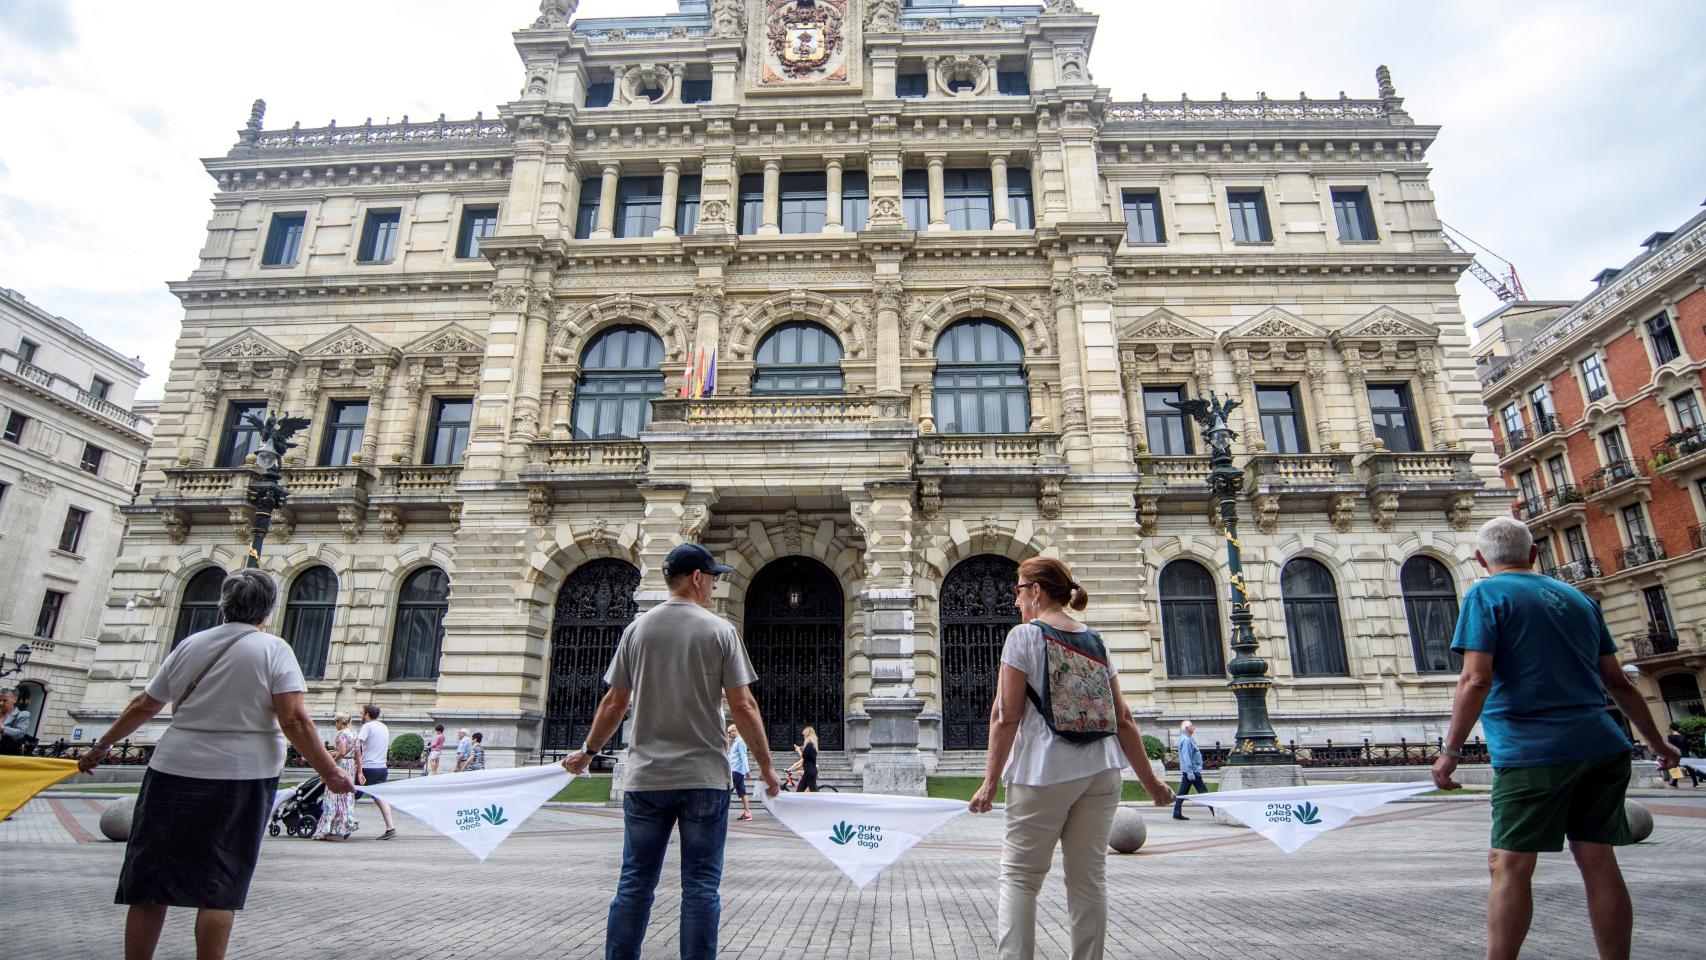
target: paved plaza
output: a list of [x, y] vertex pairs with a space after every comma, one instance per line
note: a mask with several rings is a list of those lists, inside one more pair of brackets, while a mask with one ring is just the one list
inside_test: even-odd
[[[1162, 811], [1144, 807], [1151, 838], [1141, 854], [1108, 860], [1113, 902], [1108, 957], [1232, 957], [1274, 960], [1479, 958], [1489, 806], [1460, 801], [1392, 805], [1289, 856], [1247, 831], [1213, 824], [1204, 817], [1177, 824]], [[231, 958], [587, 958], [601, 956], [605, 911], [621, 855], [620, 813], [603, 807], [554, 807], [540, 811], [484, 864], [405, 816], [398, 841], [332, 844], [269, 838], [245, 913], [239, 916]], [[762, 812], [754, 823], [732, 825], [724, 888], [722, 956], [732, 958], [921, 958], [951, 960], [993, 957], [1001, 817], [962, 817], [937, 833], [861, 893], [821, 857]], [[8, 904], [5, 955], [36, 960], [117, 956], [124, 912], [111, 901], [123, 847], [95, 839], [102, 799], [40, 798], [0, 827], [0, 901]], [[1656, 834], [1621, 858], [1638, 909], [1635, 958], [1706, 957], [1699, 919], [1706, 900], [1706, 791], [1646, 799], [1656, 816]], [[1528, 957], [1592, 958], [1583, 893], [1567, 854], [1544, 857], [1536, 878], [1537, 907]], [[646, 958], [677, 957], [673, 920], [679, 905], [673, 856], [656, 904]], [[1064, 895], [1056, 867], [1043, 894], [1040, 957], [1067, 956]], [[169, 922], [159, 957], [192, 957], [190, 916], [186, 911]], [[363, 823], [377, 825], [376, 811], [363, 804]]]

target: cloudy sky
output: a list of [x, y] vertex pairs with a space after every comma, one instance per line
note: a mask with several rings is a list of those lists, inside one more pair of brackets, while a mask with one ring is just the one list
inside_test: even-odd
[[[0, 0], [0, 281], [149, 366], [144, 396], [158, 396], [181, 314], [163, 285], [192, 271], [203, 239], [213, 185], [197, 161], [228, 150], [255, 97], [268, 101], [267, 127], [434, 116], [469, 117], [516, 95], [523, 77], [508, 35], [537, 14], [534, 0], [301, 0], [289, 5], [181, 0], [168, 4]], [[1103, 18], [1092, 73], [1118, 99], [1234, 96], [1374, 96], [1374, 67], [1388, 63], [1413, 117], [1445, 128], [1431, 156], [1439, 210], [1446, 222], [1518, 264], [1531, 298], [1576, 298], [1601, 267], [1625, 263], [1648, 234], [1686, 221], [1706, 197], [1706, 58], [1699, 56], [1706, 6], [1696, 0], [1638, 0], [1634, 2], [1451, 0], [1420, 3], [1201, 0], [1190, 5], [1080, 0]], [[584, 0], [582, 17], [636, 15], [674, 10], [673, 0]], [[1467, 276], [1460, 286], [1471, 321], [1497, 302]]]

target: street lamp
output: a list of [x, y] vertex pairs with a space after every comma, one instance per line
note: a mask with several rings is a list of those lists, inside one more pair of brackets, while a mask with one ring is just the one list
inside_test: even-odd
[[1231, 765], [1282, 765], [1294, 762], [1280, 748], [1269, 718], [1267, 696], [1273, 685], [1264, 660], [1256, 655], [1257, 643], [1253, 628], [1253, 618], [1242, 572], [1241, 546], [1237, 536], [1237, 498], [1244, 484], [1244, 472], [1233, 465], [1232, 444], [1238, 435], [1227, 425], [1227, 414], [1241, 404], [1236, 398], [1219, 399], [1211, 392], [1208, 400], [1163, 401], [1195, 419], [1211, 452], [1211, 471], [1207, 481], [1218, 504], [1218, 511], [1227, 548], [1231, 601], [1232, 647], [1236, 655], [1227, 666], [1232, 678], [1229, 684], [1237, 700], [1238, 720], [1234, 745], [1228, 761]]
[[0, 678], [21, 672], [30, 660], [32, 652], [27, 643], [20, 643], [13, 654], [14, 666], [7, 668], [5, 664], [6, 658], [4, 654], [0, 652]]
[[311, 422], [306, 418], [286, 416], [282, 418], [269, 413], [264, 420], [255, 412], [244, 413], [244, 420], [256, 430], [260, 444], [254, 452], [255, 471], [251, 475], [247, 497], [254, 512], [251, 526], [253, 537], [245, 567], [258, 568], [260, 556], [273, 514], [284, 502], [288, 495], [282, 484], [282, 462], [284, 453], [295, 446], [288, 439]]

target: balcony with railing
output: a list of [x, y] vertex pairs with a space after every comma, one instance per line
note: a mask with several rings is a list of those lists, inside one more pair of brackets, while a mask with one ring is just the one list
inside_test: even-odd
[[1543, 492], [1533, 497], [1516, 501], [1512, 506], [1513, 515], [1533, 526], [1551, 525], [1585, 511], [1585, 496], [1580, 489], [1572, 485], [1565, 485], [1553, 490]]
[[416, 465], [395, 464], [379, 468], [379, 480], [375, 487], [376, 499], [391, 501], [436, 500], [446, 497], [454, 497], [456, 484], [461, 472], [461, 465]]
[[1645, 660], [1650, 658], [1671, 656], [1680, 652], [1680, 640], [1674, 629], [1667, 624], [1659, 623], [1649, 623], [1645, 633], [1638, 633], [1626, 638], [1626, 645], [1634, 650], [1635, 660]]
[[1696, 524], [1688, 527], [1688, 535], [1691, 551], [1696, 551], [1706, 549], [1706, 524]]
[[1544, 437], [1561, 432], [1561, 426], [1557, 418], [1551, 414], [1536, 418], [1530, 425], [1509, 431], [1504, 439], [1494, 441], [1495, 452], [1502, 459], [1510, 457]]
[[1697, 426], [1672, 434], [1651, 448], [1652, 459], [1650, 465], [1654, 471], [1674, 479], [1706, 463], [1706, 427]]
[[1064, 474], [1066, 470], [1058, 434], [1032, 434], [963, 435], [955, 436], [932, 435], [920, 437], [915, 443], [918, 475], [965, 476], [1035, 476], [1038, 472]]
[[1596, 559], [1590, 556], [1563, 564], [1544, 572], [1554, 578], [1566, 583], [1577, 584], [1602, 578], [1603, 573]]
[[645, 445], [635, 440], [545, 440], [529, 445], [528, 463], [522, 472], [524, 479], [537, 480], [560, 479], [589, 480], [633, 480], [645, 475], [649, 459], [649, 451]]
[[1479, 492], [1486, 488], [1484, 481], [1472, 469], [1470, 451], [1397, 452], [1379, 451], [1362, 455], [1357, 463], [1370, 494], [1399, 493], [1419, 506], [1421, 501], [1431, 499], [1442, 503], [1453, 495]]
[[91, 393], [70, 379], [30, 363], [10, 350], [0, 351], [0, 371], [10, 374], [30, 385], [47, 391], [64, 401], [87, 410], [131, 431], [140, 430], [144, 419], [118, 405]]
[[1591, 474], [1581, 482], [1581, 489], [1585, 497], [1590, 501], [1625, 492], [1634, 485], [1644, 485], [1650, 482], [1640, 465], [1629, 459], [1615, 460]]
[[1248, 466], [1253, 492], [1288, 494], [1354, 492], [1364, 484], [1352, 469], [1350, 456], [1342, 454], [1290, 454], [1258, 453], [1250, 456]]
[[910, 427], [911, 405], [906, 396], [750, 396], [695, 399], [664, 398], [652, 401], [653, 415], [649, 431], [659, 433], [723, 434], [731, 438], [744, 438], [754, 432], [806, 432], [810, 433], [860, 431], [886, 427]]
[[170, 468], [165, 471], [167, 480], [155, 498], [156, 502], [189, 505], [221, 506], [245, 503], [247, 489], [253, 473], [248, 469], [216, 468]]
[[1208, 479], [1212, 470], [1212, 462], [1210, 456], [1140, 456], [1137, 465], [1140, 476], [1140, 490], [1143, 495], [1194, 500], [1206, 499], [1210, 491]]
[[1620, 572], [1664, 560], [1667, 558], [1662, 542], [1655, 538], [1637, 538], [1629, 545], [1617, 551], [1615, 555], [1616, 570]]

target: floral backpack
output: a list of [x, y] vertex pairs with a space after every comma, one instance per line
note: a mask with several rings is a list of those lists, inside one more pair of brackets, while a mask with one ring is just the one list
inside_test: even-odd
[[1047, 681], [1040, 693], [1027, 683], [1027, 695], [1050, 730], [1058, 737], [1071, 743], [1086, 744], [1117, 735], [1117, 719], [1107, 654], [1098, 634], [1091, 630], [1068, 634], [1036, 619], [1032, 623], [1044, 636], [1044, 662]]

